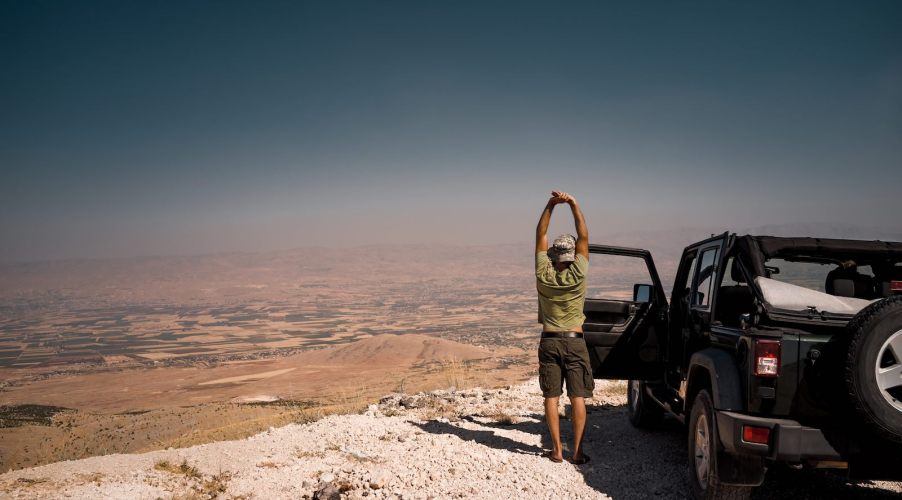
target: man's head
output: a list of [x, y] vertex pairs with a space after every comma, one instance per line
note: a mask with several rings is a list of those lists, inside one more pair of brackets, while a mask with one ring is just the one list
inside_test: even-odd
[[567, 268], [575, 259], [575, 248], [576, 238], [568, 233], [557, 237], [551, 246], [547, 251], [548, 256], [557, 271], [561, 271]]

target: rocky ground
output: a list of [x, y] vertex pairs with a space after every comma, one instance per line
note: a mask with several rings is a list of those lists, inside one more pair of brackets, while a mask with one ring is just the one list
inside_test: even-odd
[[[545, 447], [540, 393], [535, 381], [505, 389], [448, 391], [387, 396], [362, 414], [330, 416], [312, 423], [282, 427], [245, 439], [132, 455], [108, 455], [10, 472], [0, 476], [0, 497], [11, 498], [449, 498], [685, 498], [685, 433], [676, 422], [654, 431], [639, 431], [627, 424], [623, 384], [601, 383], [589, 405], [586, 451], [593, 459], [581, 467], [566, 462], [557, 464], [539, 456]], [[754, 498], [902, 498], [902, 483], [881, 482], [849, 483], [839, 476], [820, 471], [774, 469]]]

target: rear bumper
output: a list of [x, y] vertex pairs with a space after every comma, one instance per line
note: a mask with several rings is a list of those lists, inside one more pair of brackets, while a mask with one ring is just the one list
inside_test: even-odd
[[[814, 460], [827, 461], [842, 461], [843, 457], [826, 438], [820, 429], [804, 426], [793, 420], [758, 417], [727, 411], [716, 411], [718, 435], [726, 452], [737, 455], [752, 455], [777, 461], [790, 462], [801, 462]], [[770, 428], [770, 439], [768, 444], [749, 443], [742, 439], [742, 429], [743, 425]]]

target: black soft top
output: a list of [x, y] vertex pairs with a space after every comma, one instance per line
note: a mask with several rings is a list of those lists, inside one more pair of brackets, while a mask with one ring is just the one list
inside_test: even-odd
[[764, 263], [769, 259], [778, 258], [790, 261], [840, 262], [846, 260], [853, 260], [859, 265], [891, 265], [902, 260], [902, 242], [893, 242], [839, 239], [800, 237], [784, 237], [743, 235], [736, 238], [735, 245], [745, 262], [756, 276], [765, 276]]

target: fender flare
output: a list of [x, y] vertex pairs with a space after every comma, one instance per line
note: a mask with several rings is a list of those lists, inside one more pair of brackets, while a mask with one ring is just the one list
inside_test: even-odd
[[[711, 389], [714, 407], [718, 410], [743, 411], [744, 405], [738, 367], [733, 356], [724, 350], [710, 347], [694, 353], [690, 358], [689, 367], [689, 373], [687, 379], [687, 388], [694, 389], [694, 378], [700, 375], [700, 370], [705, 370], [711, 381]], [[691, 403], [687, 400], [687, 405]]]

